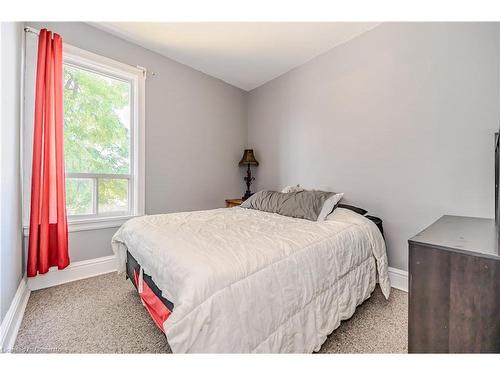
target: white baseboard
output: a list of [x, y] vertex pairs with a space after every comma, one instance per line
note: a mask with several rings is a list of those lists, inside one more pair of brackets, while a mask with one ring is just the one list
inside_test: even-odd
[[390, 280], [391, 287], [408, 292], [408, 272], [406, 271], [391, 267], [388, 267], [388, 271]]
[[12, 351], [24, 314], [25, 309], [30, 295], [30, 291], [27, 286], [27, 282], [26, 278], [23, 278], [20, 283], [15, 295], [5, 316], [1, 323], [0, 330], [0, 344], [1, 352], [8, 352]]
[[68, 267], [62, 270], [59, 270], [55, 267], [52, 268], [45, 274], [34, 277], [28, 278], [28, 288], [32, 291], [62, 284], [116, 271], [117, 269], [116, 257], [114, 256], [109, 256], [71, 263]]

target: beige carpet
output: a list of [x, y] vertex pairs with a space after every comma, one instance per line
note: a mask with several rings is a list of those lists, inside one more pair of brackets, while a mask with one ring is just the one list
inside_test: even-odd
[[[155, 325], [142, 305], [130, 281], [126, 281], [123, 275], [112, 273], [30, 293], [31, 294], [13, 352], [30, 353], [165, 353], [171, 351], [165, 336]], [[347, 321], [342, 322], [341, 326], [331, 334], [321, 348], [321, 353], [388, 353], [407, 352], [407, 293], [393, 289], [389, 301], [385, 301], [378, 287], [370, 298], [358, 307], [353, 317]]]

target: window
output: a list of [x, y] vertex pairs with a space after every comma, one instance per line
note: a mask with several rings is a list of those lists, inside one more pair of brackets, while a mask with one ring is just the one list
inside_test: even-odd
[[[64, 138], [64, 152], [66, 179], [66, 205], [70, 230], [92, 229], [103, 227], [117, 226], [131, 216], [143, 214], [144, 208], [144, 149], [143, 145], [144, 105], [144, 70], [105, 58], [69, 45], [64, 44], [63, 60]], [[33, 59], [36, 68], [36, 47], [30, 53], [28, 42], [26, 46], [25, 99], [25, 130], [29, 134], [33, 132], [32, 117], [29, 112], [33, 110], [30, 85], [34, 85], [34, 72], [28, 72], [29, 59]], [[23, 186], [24, 202], [29, 202], [29, 195], [31, 176], [26, 176], [26, 172], [31, 173], [31, 162], [32, 136], [24, 143], [23, 168], [25, 169]], [[29, 220], [29, 203], [25, 213], [25, 227]]]
[[69, 221], [132, 215], [142, 213], [139, 200], [137, 149], [133, 144], [139, 133], [139, 116], [136, 116], [139, 90], [138, 82], [143, 73], [120, 69], [116, 63], [111, 65], [92, 55], [78, 50], [65, 48], [63, 69], [64, 83], [64, 151], [66, 175], [66, 207]]
[[64, 76], [64, 136], [66, 180], [66, 197], [68, 217], [130, 214], [132, 209], [129, 194], [133, 195], [133, 176], [130, 172], [131, 160], [131, 142], [133, 129], [130, 125], [132, 114], [132, 82], [113, 77], [66, 62], [63, 66]]

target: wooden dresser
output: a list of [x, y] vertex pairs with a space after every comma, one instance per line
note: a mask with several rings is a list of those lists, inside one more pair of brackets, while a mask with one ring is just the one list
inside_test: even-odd
[[488, 219], [454, 216], [444, 216], [429, 227], [409, 240], [409, 312], [408, 349], [410, 353], [461, 353], [500, 352], [500, 260], [496, 227], [494, 219]]

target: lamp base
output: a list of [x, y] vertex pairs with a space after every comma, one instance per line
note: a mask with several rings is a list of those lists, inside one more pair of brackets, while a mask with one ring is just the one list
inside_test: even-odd
[[249, 191], [246, 191], [245, 195], [242, 197], [242, 200], [246, 200], [247, 199], [253, 195], [254, 194]]
[[244, 200], [248, 199], [249, 197], [253, 195], [253, 193], [251, 193], [250, 188], [252, 182], [255, 178], [251, 176], [251, 173], [250, 164], [248, 164], [247, 169], [247, 176], [243, 178], [246, 183], [247, 189], [244, 196], [241, 198]]

